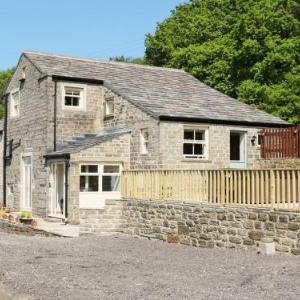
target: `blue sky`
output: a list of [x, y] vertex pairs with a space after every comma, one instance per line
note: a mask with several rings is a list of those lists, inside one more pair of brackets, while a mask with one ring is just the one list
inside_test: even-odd
[[107, 59], [112, 56], [121, 55], [136, 57], [141, 57], [144, 53], [144, 39], [146, 34], [154, 32], [157, 22], [163, 21], [177, 5], [188, 0], [59, 0], [0, 0], [0, 35], [1, 39], [0, 54], [0, 70], [13, 66], [17, 63], [18, 57], [23, 50], [35, 50], [56, 53]]

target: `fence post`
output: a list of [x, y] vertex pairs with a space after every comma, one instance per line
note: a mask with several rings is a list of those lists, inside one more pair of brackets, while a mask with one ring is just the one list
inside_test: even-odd
[[275, 206], [276, 193], [275, 184], [275, 174], [274, 170], [270, 170], [270, 188], [271, 202], [271, 206], [273, 210]]

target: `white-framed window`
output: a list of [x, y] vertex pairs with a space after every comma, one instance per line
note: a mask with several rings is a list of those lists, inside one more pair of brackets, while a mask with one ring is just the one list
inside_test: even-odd
[[99, 169], [98, 165], [81, 165], [80, 168], [80, 192], [98, 192], [99, 190]]
[[110, 98], [106, 98], [104, 104], [104, 113], [105, 117], [109, 117], [114, 115], [114, 97], [108, 97]]
[[140, 146], [141, 148], [140, 147], [141, 154], [147, 154], [149, 150], [149, 130], [146, 128], [142, 129], [141, 128], [140, 135]]
[[207, 128], [195, 127], [184, 127], [183, 148], [183, 152], [184, 158], [189, 159], [207, 159], [208, 157], [208, 130]]
[[11, 95], [10, 100], [11, 98], [10, 107], [10, 111], [11, 117], [18, 117], [20, 114], [20, 90], [16, 90], [12, 92]]
[[105, 192], [116, 192], [120, 191], [120, 166], [118, 165], [105, 165], [103, 166], [102, 185], [102, 191]]
[[82, 164], [80, 167], [80, 192], [120, 192], [120, 180], [121, 170], [120, 165], [110, 164]]
[[85, 90], [85, 86], [81, 84], [71, 84], [63, 83], [62, 86], [62, 105], [64, 109], [80, 110], [84, 110], [85, 108], [85, 96], [86, 92]]

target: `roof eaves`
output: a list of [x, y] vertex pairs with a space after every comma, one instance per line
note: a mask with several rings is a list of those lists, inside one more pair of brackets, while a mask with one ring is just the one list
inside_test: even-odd
[[164, 115], [160, 115], [159, 118], [162, 121], [168, 121], [198, 123], [216, 124], [233, 125], [238, 125], [260, 127], [288, 127], [293, 125], [289, 123], [282, 121], [282, 123], [270, 122], [241, 121], [239, 120], [230, 120], [214, 119], [206, 118], [184, 117], [170, 116]]

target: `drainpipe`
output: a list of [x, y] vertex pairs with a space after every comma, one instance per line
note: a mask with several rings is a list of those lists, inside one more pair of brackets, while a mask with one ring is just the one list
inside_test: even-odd
[[3, 205], [5, 208], [7, 203], [6, 198], [6, 165], [7, 147], [7, 136], [8, 118], [8, 94], [7, 94], [3, 96], [4, 106], [4, 125], [3, 130], [4, 134], [3, 139]]
[[68, 221], [68, 189], [69, 185], [68, 181], [69, 165], [70, 167], [69, 160], [70, 159], [66, 159], [65, 161], [64, 159], [65, 169], [65, 198], [64, 205], [65, 223], [69, 222]]
[[57, 126], [57, 83], [56, 79], [53, 79], [54, 83], [54, 114], [53, 118], [54, 120], [54, 128], [53, 135], [54, 133], [53, 140], [53, 151], [56, 152], [56, 144]]

